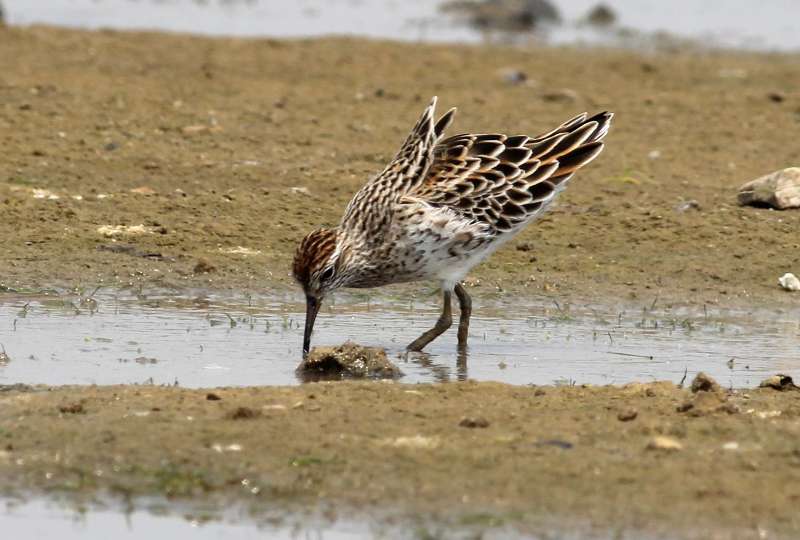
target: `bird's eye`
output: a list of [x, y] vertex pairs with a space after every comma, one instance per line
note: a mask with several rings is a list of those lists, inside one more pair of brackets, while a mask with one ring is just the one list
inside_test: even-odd
[[320, 276], [320, 281], [323, 282], [328, 281], [333, 278], [335, 271], [333, 267], [328, 267]]

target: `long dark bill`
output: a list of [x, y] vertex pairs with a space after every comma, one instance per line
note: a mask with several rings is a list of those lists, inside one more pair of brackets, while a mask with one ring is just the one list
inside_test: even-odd
[[311, 337], [315, 320], [322, 302], [316, 298], [310, 295], [306, 297], [307, 303], [303, 348], [303, 359], [309, 354]]

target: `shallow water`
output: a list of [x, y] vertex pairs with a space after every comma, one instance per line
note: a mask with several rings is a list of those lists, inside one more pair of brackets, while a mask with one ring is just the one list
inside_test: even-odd
[[[3, 0], [9, 23], [23, 25], [41, 23], [87, 28], [150, 29], [217, 35], [295, 37], [342, 34], [415, 41], [480, 42], [488, 36], [439, 13], [440, 0], [417, 0], [410, 2], [394, 0], [303, 0], [292, 2], [261, 0]], [[538, 35], [538, 39], [551, 43], [594, 43], [640, 47], [648, 41], [641, 34], [667, 33], [675, 37], [694, 40], [707, 45], [762, 50], [800, 50], [800, 32], [796, 32], [796, 21], [800, 13], [800, 4], [794, 0], [761, 0], [757, 5], [750, 0], [673, 0], [669, 2], [654, 0], [603, 0], [617, 13], [618, 21], [611, 29], [599, 30], [582, 23], [583, 18], [599, 0], [554, 0], [562, 15], [564, 23]]]
[[61, 540], [105, 540], [109, 538], [160, 538], [169, 539], [190, 537], [197, 540], [224, 539], [258, 539], [263, 538], [301, 540], [345, 540], [370, 537], [369, 528], [364, 524], [341, 522], [324, 524], [273, 526], [259, 525], [246, 516], [219, 520], [200, 520], [168, 513], [139, 510], [124, 512], [118, 510], [93, 508], [80, 511], [51, 502], [36, 500], [25, 502], [7, 502], [0, 506], [0, 522], [5, 538], [33, 539], [44, 539], [57, 538]]
[[[439, 313], [433, 296], [415, 304], [347, 297], [319, 314], [313, 345], [333, 345], [351, 339], [365, 345], [382, 346], [405, 373], [402, 382], [413, 383], [468, 379], [500, 381], [515, 384], [619, 384], [634, 381], [669, 380], [676, 382], [704, 370], [725, 386], [751, 387], [767, 376], [779, 371], [800, 377], [800, 316], [796, 314], [691, 312], [630, 307], [624, 310], [598, 306], [556, 306], [550, 301], [512, 309], [476, 299], [468, 353], [461, 355], [456, 352], [455, 328], [432, 343], [424, 353], [405, 354], [403, 347], [432, 325]], [[300, 361], [304, 307], [293, 298], [263, 298], [235, 299], [201, 295], [191, 298], [175, 296], [142, 297], [98, 294], [89, 301], [75, 297], [0, 297], [0, 341], [10, 360], [0, 364], [0, 384], [178, 384], [185, 387], [203, 387], [300, 384], [294, 370]]]

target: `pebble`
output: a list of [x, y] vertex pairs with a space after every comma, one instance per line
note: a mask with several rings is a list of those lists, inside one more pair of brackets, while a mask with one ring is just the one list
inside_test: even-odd
[[229, 419], [236, 420], [253, 419], [261, 415], [260, 411], [255, 410], [248, 407], [242, 407], [237, 408], [228, 415]]
[[786, 273], [778, 279], [779, 285], [785, 290], [792, 292], [800, 291], [800, 279], [792, 273]]
[[62, 405], [58, 407], [59, 412], [63, 414], [81, 414], [85, 413], [85, 409], [81, 403], [74, 403], [72, 404]]
[[524, 84], [528, 81], [528, 77], [526, 73], [522, 71], [515, 69], [505, 69], [501, 70], [500, 74], [504, 81], [512, 85], [519, 85]]
[[206, 259], [200, 259], [196, 264], [193, 270], [193, 273], [196, 274], [210, 273], [215, 271], [216, 267]]
[[480, 417], [464, 417], [459, 423], [459, 427], [474, 428], [487, 428], [490, 424], [486, 418]]
[[777, 171], [746, 183], [739, 188], [738, 201], [741, 205], [764, 206], [781, 210], [793, 208], [800, 208], [800, 167], [793, 167]]
[[617, 415], [617, 419], [622, 422], [626, 422], [631, 421], [637, 418], [639, 412], [635, 409], [631, 408], [629, 409], [625, 409], [620, 411]]
[[669, 452], [682, 450], [683, 446], [679, 441], [673, 438], [664, 436], [656, 436], [649, 441], [646, 447], [647, 450], [669, 451]]
[[712, 378], [703, 372], [699, 372], [695, 377], [691, 385], [691, 389], [692, 393], [703, 392], [716, 392], [720, 390], [720, 385]]
[[786, 95], [780, 92], [770, 92], [767, 94], [767, 98], [771, 101], [775, 103], [780, 103], [784, 102], [786, 99]]
[[794, 383], [792, 377], [782, 374], [776, 374], [766, 379], [759, 384], [759, 387], [764, 388], [769, 388], [780, 391], [799, 389]]
[[698, 201], [694, 200], [688, 200], [690, 201], [685, 201], [677, 205], [675, 208], [676, 211], [682, 213], [692, 210], [698, 211], [702, 208]]

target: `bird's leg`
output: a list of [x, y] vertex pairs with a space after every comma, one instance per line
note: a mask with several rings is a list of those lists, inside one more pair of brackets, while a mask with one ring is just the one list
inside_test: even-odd
[[469, 326], [472, 308], [472, 303], [470, 297], [462, 285], [459, 283], [455, 285], [455, 293], [459, 301], [460, 309], [460, 317], [458, 331], [458, 345], [459, 349], [465, 349], [467, 345]]
[[442, 313], [433, 328], [424, 333], [406, 348], [410, 351], [420, 351], [432, 341], [448, 329], [452, 324], [451, 292], [446, 290], [443, 293], [444, 304]]

